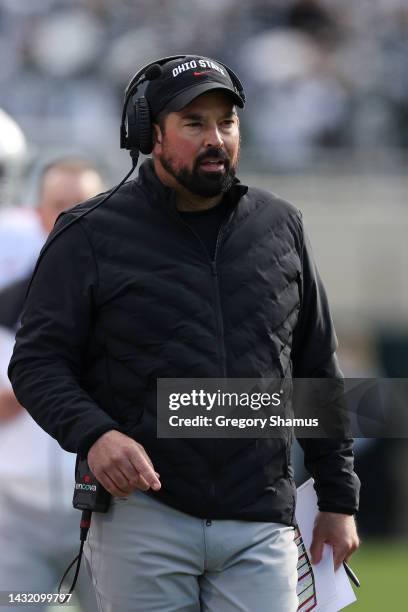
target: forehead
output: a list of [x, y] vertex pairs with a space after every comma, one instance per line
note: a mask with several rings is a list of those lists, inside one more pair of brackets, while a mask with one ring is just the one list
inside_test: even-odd
[[175, 112], [174, 114], [180, 117], [194, 113], [219, 113], [220, 115], [224, 115], [228, 113], [235, 113], [235, 106], [233, 98], [228, 93], [221, 91], [209, 91], [197, 97], [189, 104], [179, 111]]
[[83, 198], [91, 197], [90, 193], [94, 194], [101, 190], [102, 184], [102, 180], [96, 171], [91, 168], [72, 169], [66, 168], [58, 168], [56, 167], [49, 170], [43, 177], [41, 188], [43, 199], [51, 199], [63, 197], [64, 194], [80, 193], [84, 194]]

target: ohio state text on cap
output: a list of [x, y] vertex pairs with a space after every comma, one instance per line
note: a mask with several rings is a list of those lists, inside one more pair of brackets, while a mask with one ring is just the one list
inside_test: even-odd
[[239, 94], [228, 72], [224, 66], [209, 58], [188, 56], [187, 57], [169, 62], [163, 65], [161, 75], [148, 83], [145, 95], [148, 101], [153, 117], [165, 109], [169, 111], [177, 111], [182, 109], [198, 96], [210, 90], [223, 90], [227, 92], [233, 97], [235, 104], [242, 108], [244, 107], [244, 101]]

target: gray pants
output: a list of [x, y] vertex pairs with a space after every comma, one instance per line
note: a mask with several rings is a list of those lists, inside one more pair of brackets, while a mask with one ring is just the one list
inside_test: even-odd
[[298, 556], [293, 528], [276, 523], [251, 522], [231, 520], [202, 520], [183, 513], [158, 502], [142, 492], [137, 492], [126, 498], [114, 498], [108, 514], [94, 514], [85, 552], [88, 568], [92, 574], [100, 612], [296, 612], [298, 605], [296, 593]]

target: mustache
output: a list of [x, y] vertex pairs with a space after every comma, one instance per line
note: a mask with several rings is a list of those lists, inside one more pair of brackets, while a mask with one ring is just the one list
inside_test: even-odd
[[225, 151], [219, 148], [215, 147], [209, 147], [206, 151], [200, 154], [196, 159], [196, 164], [197, 166], [208, 159], [214, 159], [218, 160], [223, 161], [225, 165], [229, 164], [229, 159]]

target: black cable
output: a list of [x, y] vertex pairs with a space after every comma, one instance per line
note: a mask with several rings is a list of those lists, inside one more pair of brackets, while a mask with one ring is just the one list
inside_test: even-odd
[[[58, 589], [58, 595], [70, 595], [73, 593], [78, 577], [80, 569], [83, 552], [84, 544], [87, 538], [88, 533], [91, 523], [92, 511], [88, 510], [83, 510], [80, 525], [80, 547], [78, 555], [75, 558], [70, 564], [64, 574], [59, 584]], [[67, 593], [61, 593], [62, 586], [65, 579], [68, 574], [76, 562], [77, 564], [73, 581], [69, 590]], [[65, 597], [64, 600], [59, 602], [59, 603], [63, 604], [70, 599]]]
[[[58, 594], [60, 595], [71, 594], [75, 587], [77, 580], [79, 572], [82, 555], [84, 543], [81, 542], [79, 554], [75, 558], [70, 564], [64, 574], [62, 578], [58, 587]], [[61, 593], [62, 585], [66, 577], [73, 566], [77, 561], [77, 567], [75, 573], [73, 582], [70, 589], [67, 593]], [[64, 603], [66, 602], [61, 602]]]

